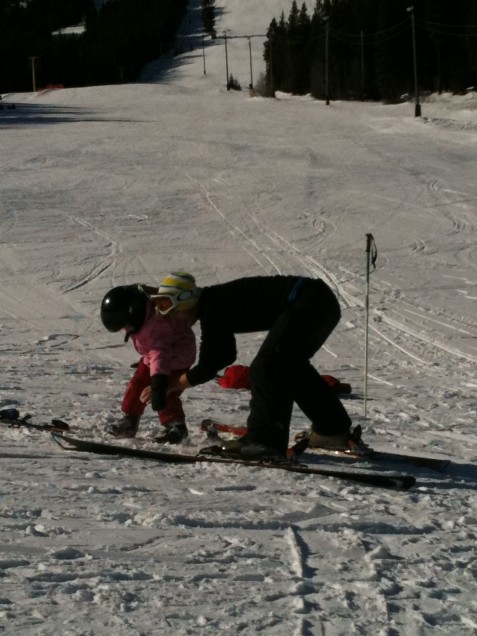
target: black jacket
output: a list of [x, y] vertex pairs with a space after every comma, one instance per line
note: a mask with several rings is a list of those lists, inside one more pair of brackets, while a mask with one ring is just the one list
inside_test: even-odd
[[236, 359], [237, 354], [235, 334], [269, 330], [280, 314], [294, 299], [305, 279], [297, 276], [263, 276], [237, 279], [233, 281], [204, 288], [199, 300], [198, 313], [201, 329], [201, 339], [198, 362], [187, 374], [188, 381], [193, 386], [204, 383], [214, 378], [221, 369], [232, 364]]

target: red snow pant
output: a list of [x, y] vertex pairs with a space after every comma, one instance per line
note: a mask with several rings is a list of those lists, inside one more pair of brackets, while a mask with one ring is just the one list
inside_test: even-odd
[[[143, 390], [151, 384], [150, 368], [141, 359], [135, 372], [128, 384], [122, 402], [121, 409], [126, 415], [140, 416], [144, 413], [145, 405], [140, 400], [140, 396]], [[172, 421], [185, 421], [185, 416], [180, 397], [182, 392], [174, 392], [167, 395], [166, 404], [165, 408], [158, 413], [160, 424], [165, 425]], [[171, 381], [177, 379], [189, 369], [173, 370], [169, 376]]]

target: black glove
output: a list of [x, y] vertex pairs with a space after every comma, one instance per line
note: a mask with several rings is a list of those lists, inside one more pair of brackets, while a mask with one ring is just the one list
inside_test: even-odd
[[167, 375], [162, 374], [158, 374], [151, 377], [151, 406], [154, 411], [160, 411], [164, 409], [166, 405], [166, 392], [168, 387], [169, 379]]

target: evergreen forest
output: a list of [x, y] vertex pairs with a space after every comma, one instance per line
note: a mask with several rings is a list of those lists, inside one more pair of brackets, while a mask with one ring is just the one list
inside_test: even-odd
[[[292, 0], [289, 14], [274, 17], [268, 26], [263, 53], [267, 69], [262, 89], [269, 96], [278, 90], [298, 94], [309, 94], [322, 99], [365, 99], [395, 101], [418, 90], [425, 92], [463, 92], [477, 85], [477, 0], [335, 0], [311, 0], [309, 5]], [[37, 86], [60, 85], [67, 87], [137, 81], [142, 66], [172, 49], [177, 29], [187, 9], [187, 0], [110, 0], [103, 4], [90, 0], [0, 0], [0, 93], [32, 90], [33, 69]], [[214, 13], [221, 3], [217, 0], [202, 0], [204, 30], [215, 39]], [[62, 34], [61, 29], [81, 22], [86, 27], [80, 35]]]
[[298, 94], [311, 94], [317, 98], [338, 99], [380, 99], [386, 101], [397, 101], [404, 95], [412, 95], [416, 90], [424, 92], [463, 92], [477, 85], [477, 2], [473, 0], [362, 0], [317, 0], [311, 11], [304, 2], [301, 6], [294, 0], [288, 17], [283, 14], [272, 20], [269, 26], [264, 51], [266, 66], [266, 93], [271, 94], [277, 90]]
[[[25, 91], [32, 90], [32, 67], [34, 63], [37, 87], [49, 85], [77, 86], [107, 84], [135, 81], [141, 69], [148, 61], [158, 58], [173, 46], [175, 34], [186, 10], [187, 0], [110, 0], [97, 9], [94, 0], [0, 0], [0, 92]], [[85, 29], [81, 35], [62, 35], [60, 29], [83, 22]]]

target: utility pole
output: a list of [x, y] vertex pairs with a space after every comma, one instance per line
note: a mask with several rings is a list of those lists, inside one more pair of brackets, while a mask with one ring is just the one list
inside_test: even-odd
[[250, 88], [253, 88], [253, 78], [252, 59], [251, 42], [251, 38], [250, 36], [246, 39], [248, 39], [249, 49], [250, 69]]
[[364, 51], [364, 33], [362, 29], [361, 32], [361, 97], [364, 102], [365, 96], [365, 74]]
[[409, 6], [406, 11], [410, 13], [411, 21], [412, 33], [413, 55], [414, 76], [415, 90], [415, 117], [421, 117], [421, 106], [419, 102], [419, 90], [418, 86], [417, 63], [416, 40], [415, 29], [415, 25], [414, 6]]
[[325, 89], [326, 105], [330, 105], [329, 92], [329, 18], [327, 17], [325, 18], [326, 24], [325, 47]]
[[204, 36], [202, 36], [202, 46], [203, 64], [203, 74], [206, 75], [206, 64], [205, 53], [205, 49]]
[[32, 76], [32, 88], [33, 92], [36, 92], [36, 61], [38, 58], [38, 56], [30, 56], [29, 58], [31, 66]]
[[225, 46], [226, 70], [226, 86], [227, 90], [230, 90], [229, 72], [228, 67], [228, 57], [227, 38], [227, 34], [225, 30], [224, 32]]

